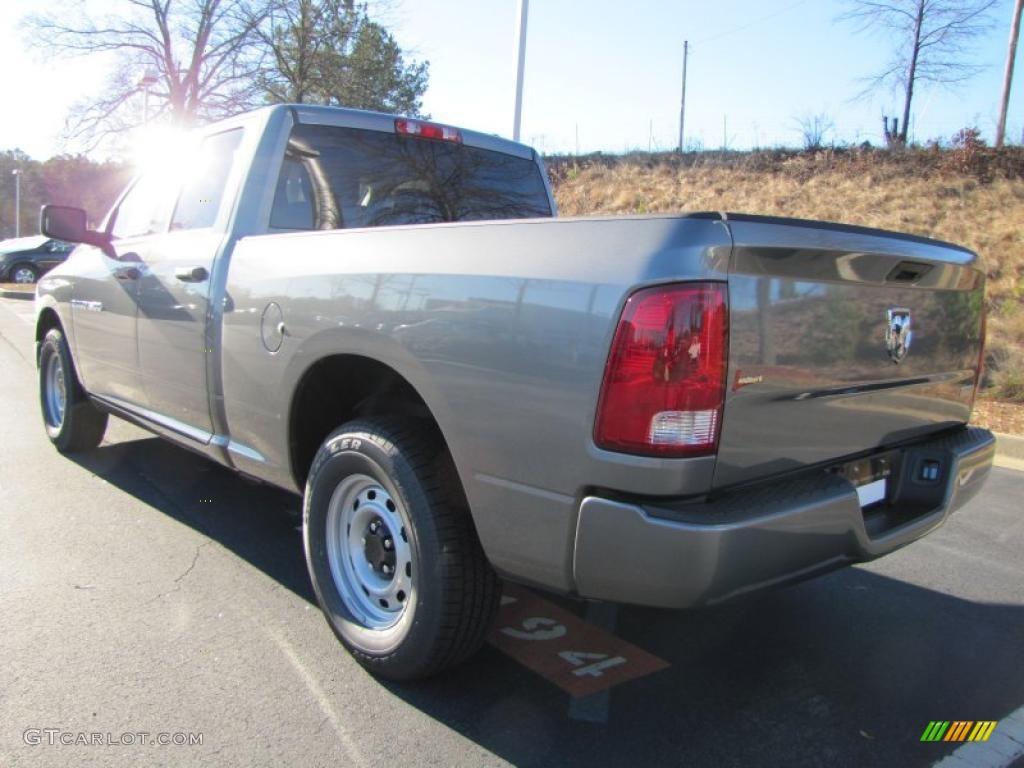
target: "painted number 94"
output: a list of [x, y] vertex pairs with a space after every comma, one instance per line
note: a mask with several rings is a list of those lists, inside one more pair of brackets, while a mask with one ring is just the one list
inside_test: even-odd
[[[574, 667], [572, 674], [578, 677], [601, 677], [605, 670], [625, 664], [627, 660], [621, 656], [611, 657], [605, 654], [568, 650], [558, 652], [559, 657]], [[567, 628], [562, 624], [552, 619], [538, 616], [524, 619], [520, 628], [507, 626], [499, 631], [503, 634], [516, 639], [530, 641], [545, 641], [559, 639], [567, 634]]]

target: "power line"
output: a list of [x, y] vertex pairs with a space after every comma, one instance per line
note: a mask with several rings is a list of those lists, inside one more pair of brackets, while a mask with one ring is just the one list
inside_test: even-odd
[[796, 8], [806, 4], [807, 0], [798, 0], [798, 1], [784, 8], [764, 16], [751, 21], [748, 23], [731, 29], [714, 36], [700, 40], [696, 43], [697, 45], [712, 42], [758, 25], [764, 22], [784, 14]]

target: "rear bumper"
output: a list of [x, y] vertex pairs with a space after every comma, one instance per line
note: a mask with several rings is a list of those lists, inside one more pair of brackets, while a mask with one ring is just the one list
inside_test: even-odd
[[[632, 503], [593, 496], [584, 497], [579, 510], [573, 567], [577, 590], [582, 597], [628, 603], [677, 608], [717, 603], [749, 592], [805, 578], [855, 562], [878, 558], [930, 532], [979, 491], [992, 465], [996, 443], [991, 433], [981, 428], [966, 428], [901, 448], [889, 503], [862, 511], [853, 484], [823, 468], [726, 494], [699, 503], [673, 504]], [[921, 479], [921, 468], [924, 461], [938, 462], [942, 472], [936, 480]]]

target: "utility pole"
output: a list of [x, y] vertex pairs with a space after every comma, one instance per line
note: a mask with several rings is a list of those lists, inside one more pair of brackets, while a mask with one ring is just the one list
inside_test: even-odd
[[1024, 0], [1016, 0], [1011, 27], [1005, 71], [999, 119], [997, 129], [995, 147], [1002, 147], [1004, 143], [1008, 105], [1015, 62], [1017, 44]]
[[12, 172], [15, 178], [15, 238], [20, 238], [20, 183], [21, 175], [19, 169], [14, 169]]
[[517, 51], [517, 59], [513, 135], [513, 141], [519, 141], [521, 121], [523, 84], [525, 63], [527, 23], [529, 0], [518, 0], [518, 22], [515, 37], [515, 47]]
[[680, 154], [684, 151], [684, 132], [685, 114], [686, 92], [688, 49], [688, 40], [684, 40], [684, 52], [682, 74], [682, 84], [680, 114], [679, 129], [679, 141], [678, 150]]

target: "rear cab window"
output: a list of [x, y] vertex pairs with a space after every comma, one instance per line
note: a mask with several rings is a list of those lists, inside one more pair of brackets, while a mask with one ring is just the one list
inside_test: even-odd
[[277, 184], [269, 223], [271, 229], [286, 230], [353, 228], [444, 222], [549, 217], [552, 213], [541, 169], [533, 160], [457, 143], [363, 129], [301, 124], [294, 127]]

